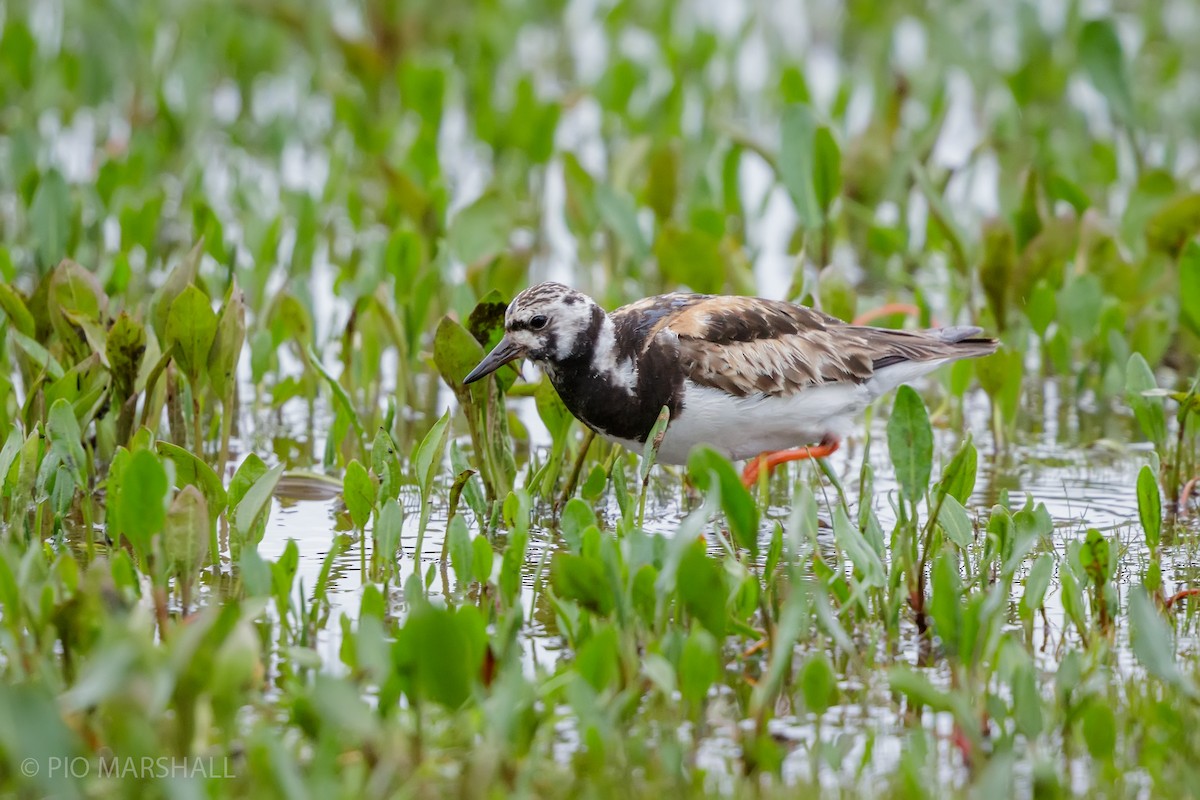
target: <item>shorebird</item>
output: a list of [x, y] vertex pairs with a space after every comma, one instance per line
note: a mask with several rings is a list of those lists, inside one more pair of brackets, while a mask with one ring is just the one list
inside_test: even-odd
[[741, 477], [748, 486], [756, 481], [760, 470], [796, 460], [829, 456], [852, 430], [854, 418], [876, 398], [949, 362], [993, 353], [999, 344], [976, 327], [963, 326], [907, 331], [853, 325], [803, 305], [763, 298], [677, 293], [649, 297], [607, 313], [590, 297], [559, 283], [545, 282], [521, 291], [506, 309], [504, 337], [464, 379], [469, 385], [522, 356], [540, 365], [572, 414], [602, 437], [640, 452], [664, 405], [671, 416], [657, 456], [661, 462], [683, 464], [694, 446], [704, 442], [734, 460], [750, 459]]

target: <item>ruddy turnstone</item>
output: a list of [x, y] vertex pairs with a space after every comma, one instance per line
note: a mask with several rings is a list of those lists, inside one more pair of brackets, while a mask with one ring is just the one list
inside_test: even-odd
[[750, 459], [742, 479], [752, 485], [762, 465], [771, 468], [787, 461], [830, 455], [852, 428], [853, 417], [881, 395], [950, 361], [987, 355], [997, 350], [997, 340], [981, 336], [981, 328], [962, 326], [913, 331], [857, 326], [805, 306], [762, 298], [675, 293], [646, 298], [607, 313], [591, 298], [562, 284], [547, 281], [520, 292], [507, 308], [502, 340], [463, 380], [469, 385], [522, 356], [541, 365], [569, 410], [597, 434], [639, 452], [664, 405], [671, 417], [657, 456], [663, 463], [684, 464], [693, 446], [705, 442], [735, 460]]

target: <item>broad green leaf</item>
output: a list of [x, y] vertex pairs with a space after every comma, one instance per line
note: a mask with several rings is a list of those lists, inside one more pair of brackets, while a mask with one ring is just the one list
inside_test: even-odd
[[447, 550], [449, 554], [451, 565], [460, 582], [465, 585], [473, 579], [473, 550], [471, 538], [465, 521], [461, 515], [456, 515], [450, 522], [447, 532]]
[[1117, 723], [1113, 709], [1107, 703], [1096, 701], [1088, 704], [1081, 717], [1080, 724], [1088, 751], [1093, 758], [1104, 760], [1111, 758], [1115, 750], [1117, 738]]
[[902, 494], [911, 502], [915, 503], [922, 498], [929, 483], [933, 451], [932, 431], [924, 404], [917, 392], [907, 385], [902, 385], [898, 390], [887, 428], [888, 441], [891, 458]]
[[782, 138], [778, 160], [778, 175], [790, 195], [803, 228], [810, 230], [820, 227], [823, 221], [821, 208], [814, 185], [814, 169], [815, 135], [817, 127], [811, 109], [806, 104], [794, 104], [784, 110], [782, 122]]
[[168, 489], [168, 480], [166, 472], [156, 454], [147, 450], [138, 450], [131, 455], [123, 471], [119, 495], [116, 499], [118, 530], [130, 540], [137, 552], [144, 555], [149, 552], [151, 537], [162, 530], [166, 515], [166, 500]]
[[29, 209], [29, 219], [38, 260], [44, 267], [56, 263], [67, 255], [73, 217], [72, 200], [69, 188], [62, 175], [54, 168], [41, 175]]
[[82, 433], [71, 404], [65, 400], [59, 398], [52, 406], [48, 414], [47, 431], [51, 451], [69, 471], [77, 486], [82, 487], [86, 486], [86, 476], [88, 472], [87, 456], [82, 444]]
[[941, 489], [958, 501], [959, 505], [965, 505], [974, 489], [976, 480], [978, 455], [975, 447], [972, 441], [967, 440], [947, 465], [940, 481]]
[[379, 493], [380, 500], [398, 498], [402, 484], [402, 468], [398, 449], [392, 437], [384, 428], [380, 427], [377, 431], [371, 449], [371, 468], [380, 482]]
[[13, 286], [4, 281], [0, 281], [0, 311], [3, 311], [12, 326], [26, 336], [33, 336], [35, 332], [35, 324], [34, 319], [28, 308], [25, 300]]
[[655, 237], [653, 250], [660, 272], [670, 283], [687, 286], [696, 292], [707, 293], [719, 293], [726, 282], [727, 272], [726, 262], [721, 250], [721, 240], [709, 233], [698, 229], [681, 227], [668, 221]]
[[191, 452], [168, 442], [159, 439], [154, 445], [161, 456], [171, 459], [175, 466], [175, 485], [181, 488], [188, 485], [195, 485], [204, 493], [208, 506], [208, 513], [215, 518], [224, 510], [227, 500], [227, 495], [220, 478], [211, 466]]
[[948, 494], [943, 498], [941, 507], [938, 513], [938, 522], [942, 527], [948, 539], [960, 548], [966, 550], [974, 540], [974, 530], [969, 515], [965, 509], [954, 496]]
[[192, 384], [194, 391], [198, 391], [200, 379], [204, 374], [216, 330], [217, 318], [208, 296], [194, 285], [188, 285], [171, 305], [166, 324], [166, 347], [175, 347], [175, 357], [181, 369]]
[[210, 519], [207, 501], [199, 489], [189, 484], [177, 493], [166, 514], [163, 532], [163, 549], [172, 573], [189, 576], [202, 566], [209, 551]]
[[1129, 599], [1129, 620], [1132, 649], [1139, 662], [1154, 676], [1167, 683], [1180, 688], [1190, 688], [1191, 684], [1187, 682], [1177, 662], [1174, 634], [1170, 626], [1159, 613], [1153, 601], [1143, 586], [1132, 588]]
[[1147, 465], [1143, 465], [1137, 479], [1138, 510], [1141, 523], [1146, 536], [1146, 541], [1152, 552], [1157, 551], [1161, 536], [1162, 515], [1161, 498], [1156, 477], [1153, 470]]
[[1054, 571], [1054, 557], [1047, 553], [1043, 553], [1036, 559], [1025, 580], [1025, 589], [1019, 604], [1021, 616], [1027, 619], [1032, 619], [1034, 614], [1042, 605]]
[[206, 367], [210, 383], [216, 395], [225, 404], [232, 395], [232, 391], [237, 379], [237, 365], [244, 344], [246, 333], [245, 307], [242, 293], [235, 281], [230, 287], [229, 293], [217, 319], [214, 336], [208, 355]]
[[474, 624], [471, 614], [478, 618], [478, 611], [468, 606], [456, 612], [427, 605], [419, 605], [412, 610], [396, 638], [393, 648], [393, 665], [409, 686], [406, 691], [414, 704], [432, 701], [452, 710], [460, 707], [467, 701], [480, 673], [486, 637], [483, 627]]
[[835, 538], [838, 544], [846, 553], [864, 585], [872, 587], [882, 587], [885, 582], [885, 571], [880, 557], [870, 546], [860, 532], [849, 519], [843, 507], [839, 505], [833, 509], [833, 526]]
[[728, 614], [726, 608], [727, 595], [722, 569], [718, 563], [708, 556], [704, 542], [693, 539], [684, 551], [678, 566], [676, 588], [685, 607], [717, 640], [724, 638]]
[[605, 625], [591, 635], [580, 647], [576, 656], [574, 668], [598, 693], [615, 684], [620, 675], [620, 664], [619, 643], [616, 629], [611, 625]]
[[720, 489], [720, 501], [735, 542], [756, 557], [758, 550], [758, 531], [759, 511], [751, 496], [728, 459], [708, 446], [698, 446], [692, 451], [688, 461], [688, 474], [696, 488], [707, 493], [712, 485], [714, 476]]
[[483, 536], [477, 536], [471, 541], [473, 554], [472, 560], [474, 579], [481, 583], [487, 583], [491, 578], [495, 552], [491, 543]]
[[448, 410], [437, 420], [424, 437], [418, 448], [415, 459], [415, 467], [422, 496], [428, 498], [435, 478], [441, 468], [449, 435], [450, 410]]
[[706, 629], [694, 627], [684, 642], [677, 669], [677, 682], [684, 700], [694, 709], [698, 710], [704, 704], [711, 686], [719, 679], [721, 667], [720, 653], [717, 641]]
[[597, 557], [582, 556], [559, 552], [554, 555], [551, 562], [551, 580], [555, 592], [559, 597], [576, 602], [594, 613], [606, 616], [613, 610], [614, 602], [611, 586], [605, 574], [603, 565]]
[[955, 656], [959, 655], [962, 620], [962, 608], [963, 602], [961, 580], [957, 557], [950, 550], [944, 550], [934, 559], [930, 581], [932, 590], [929, 610], [934, 624], [934, 628], [948, 654]]
[[1200, 245], [1194, 240], [1187, 244], [1179, 261], [1180, 288], [1179, 295], [1181, 306], [1181, 319], [1196, 336], [1200, 336]]
[[362, 532], [370, 521], [377, 495], [377, 489], [367, 470], [356, 458], [347, 465], [343, 482], [343, 498], [356, 528]]
[[454, 256], [467, 265], [475, 265], [495, 257], [507, 249], [509, 236], [514, 225], [513, 204], [495, 192], [485, 194], [470, 205], [457, 212], [451, 220], [447, 236], [449, 247]]
[[1142, 354], [1134, 352], [1129, 358], [1126, 365], [1126, 399], [1133, 411], [1142, 431], [1155, 445], [1161, 453], [1165, 447], [1167, 439], [1167, 421], [1161, 398], [1149, 396], [1145, 393], [1157, 390], [1157, 383], [1149, 366]]
[[809, 711], [819, 716], [825, 713], [836, 701], [838, 692], [837, 679], [832, 662], [825, 653], [819, 652], [810, 656], [800, 669], [799, 682], [805, 705]]
[[280, 464], [263, 474], [246, 492], [236, 507], [233, 520], [235, 529], [244, 542], [250, 543], [256, 540], [252, 535], [255, 529], [255, 524], [261, 514], [267, 511], [273, 493], [284, 470], [284, 465]]
[[262, 477], [269, 469], [256, 453], [250, 452], [238, 467], [230, 482], [227, 494], [227, 503], [230, 508], [236, 509], [245, 495], [258, 479]]
[[831, 207], [841, 191], [841, 153], [831, 131], [828, 126], [821, 126], [816, 130], [814, 138], [813, 181], [815, 197], [824, 218], [828, 218]]
[[121, 404], [134, 393], [140, 371], [147, 347], [147, 339], [145, 330], [141, 323], [122, 311], [108, 332], [106, 343], [107, 356], [113, 380], [113, 389], [114, 399]]
[[1113, 23], [1109, 18], [1090, 20], [1082, 28], [1079, 41], [1079, 57], [1087, 76], [1108, 102], [1114, 117], [1125, 123], [1133, 122], [1134, 106], [1128, 71], [1120, 41]]

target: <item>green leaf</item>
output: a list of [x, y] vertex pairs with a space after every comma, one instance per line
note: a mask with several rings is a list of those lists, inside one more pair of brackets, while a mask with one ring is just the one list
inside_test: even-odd
[[280, 464], [265, 473], [252, 484], [236, 507], [234, 518], [234, 528], [245, 543], [257, 542], [252, 535], [256, 528], [256, 522], [261, 514], [268, 509], [272, 495], [284, 470], [284, 465]]
[[1036, 559], [1025, 580], [1025, 589], [1019, 604], [1019, 608], [1022, 618], [1033, 620], [1033, 614], [1043, 605], [1045, 595], [1053, 575], [1054, 565], [1054, 557], [1047, 553], [1043, 553]]
[[468, 265], [478, 264], [492, 259], [507, 249], [509, 235], [515, 223], [512, 214], [513, 203], [490, 191], [470, 205], [457, 212], [450, 222], [447, 239], [451, 251], [459, 260]]
[[402, 468], [398, 449], [392, 437], [384, 428], [380, 427], [377, 431], [371, 449], [371, 468], [380, 482], [379, 493], [379, 500], [394, 499], [398, 497], [402, 486]]
[[181, 488], [188, 485], [195, 485], [204, 493], [210, 515], [217, 516], [224, 510], [227, 500], [227, 495], [220, 478], [211, 466], [190, 451], [168, 442], [160, 440], [154, 444], [160, 455], [170, 459], [175, 464], [175, 485]]
[[364, 436], [365, 432], [351, 399], [342, 385], [325, 367], [319, 355], [310, 343], [306, 350], [308, 362], [318, 373], [330, 389], [334, 399], [334, 403], [349, 421], [360, 438]]
[[50, 450], [69, 471], [77, 487], [86, 487], [86, 476], [88, 472], [87, 456], [82, 444], [82, 433], [71, 404], [66, 399], [59, 399], [54, 402], [49, 412], [46, 431], [50, 444]]
[[450, 557], [451, 565], [460, 582], [464, 585], [472, 580], [473, 558], [473, 550], [471, 538], [465, 521], [461, 515], [456, 515], [451, 519], [447, 532], [447, 549]]
[[792, 200], [803, 227], [810, 230], [820, 227], [823, 217], [814, 184], [814, 163], [816, 125], [811, 109], [806, 104], [794, 104], [785, 109], [782, 121], [782, 139], [778, 162], [778, 174]]
[[441, 467], [449, 434], [450, 410], [448, 410], [438, 419], [426, 434], [419, 446], [416, 454], [415, 465], [418, 480], [422, 496], [428, 498], [433, 482]]
[[471, 542], [473, 554], [472, 559], [474, 579], [479, 582], [485, 584], [490, 580], [494, 561], [494, 551], [491, 543], [483, 536], [476, 536]]
[[163, 532], [163, 549], [169, 565], [169, 570], [174, 573], [189, 576], [202, 566], [209, 551], [210, 517], [207, 501], [197, 487], [188, 485], [177, 493], [166, 514]]
[[963, 602], [961, 580], [957, 558], [952, 551], [943, 551], [935, 558], [931, 572], [931, 588], [930, 614], [934, 624], [934, 630], [940, 638], [947, 653], [953, 656], [959, 654], [962, 622], [962, 608]]
[[684, 701], [697, 711], [704, 704], [711, 686], [719, 679], [721, 669], [720, 654], [717, 640], [707, 631], [702, 628], [693, 628], [684, 643], [680, 654], [677, 672], [677, 682]]
[[814, 193], [824, 218], [828, 219], [830, 210], [841, 190], [841, 156], [839, 148], [828, 126], [821, 126], [816, 131], [814, 138], [814, 164], [813, 177]]
[[116, 403], [124, 403], [134, 392], [147, 347], [147, 338], [145, 330], [141, 323], [122, 311], [108, 332], [106, 343], [106, 351], [114, 386], [113, 394]]
[[236, 509], [247, 492], [254, 484], [260, 478], [269, 470], [257, 453], [250, 452], [239, 466], [230, 482], [227, 494], [227, 503], [230, 508]]
[[1080, 561], [1093, 585], [1101, 586], [1111, 579], [1114, 566], [1110, 557], [1110, 544], [1099, 530], [1092, 528], [1087, 531], [1087, 535], [1083, 547], [1079, 550]]
[[1155, 445], [1160, 454], [1166, 446], [1167, 438], [1167, 426], [1166, 417], [1161, 398], [1147, 396], [1146, 393], [1157, 389], [1157, 384], [1149, 365], [1141, 354], [1136, 352], [1130, 355], [1126, 365], [1126, 400], [1132, 409], [1142, 431]]
[[1114, 117], [1123, 122], [1132, 122], [1134, 115], [1134, 106], [1128, 72], [1122, 48], [1113, 23], [1109, 18], [1088, 21], [1081, 30], [1079, 44], [1079, 57], [1086, 74], [1096, 88], [1107, 100]]
[[606, 625], [593, 633], [579, 649], [574, 666], [576, 671], [597, 691], [602, 691], [616, 682], [620, 675], [619, 641], [616, 629], [610, 625]]
[[1132, 588], [1129, 599], [1129, 617], [1131, 644], [1134, 654], [1140, 663], [1154, 676], [1167, 683], [1180, 688], [1190, 687], [1177, 663], [1173, 631], [1157, 610], [1153, 601], [1143, 586]]
[[1186, 245], [1179, 261], [1181, 318], [1196, 336], [1200, 336], [1200, 245], [1194, 240]]
[[204, 373], [216, 331], [217, 317], [206, 294], [194, 285], [188, 285], [170, 306], [166, 328], [166, 347], [175, 347], [176, 361], [193, 386], [193, 391], [198, 391], [200, 380]]
[[656, 459], [657, 452], [670, 420], [670, 412], [668, 406], [663, 406], [655, 422], [647, 436], [643, 449], [642, 458], [639, 471], [639, 478], [643, 483], [647, 480], [651, 468]]
[[967, 440], [946, 467], [940, 481], [941, 489], [956, 500], [960, 506], [965, 505], [974, 489], [976, 481], [978, 456], [977, 451], [972, 441]]
[[1139, 517], [1146, 536], [1147, 543], [1152, 553], [1157, 551], [1161, 536], [1162, 515], [1161, 498], [1156, 477], [1153, 470], [1147, 465], [1143, 465], [1138, 475], [1137, 482], [1137, 492]]
[[653, 251], [661, 273], [669, 283], [688, 286], [694, 291], [704, 293], [717, 293], [724, 287], [727, 272], [725, 259], [721, 252], [721, 240], [706, 231], [681, 227], [671, 222], [666, 222], [655, 238]]
[[406, 692], [414, 703], [433, 701], [453, 710], [463, 705], [469, 697], [480, 673], [486, 641], [486, 633], [477, 609], [467, 606], [456, 612], [420, 603], [410, 614], [397, 635], [393, 648], [393, 664], [407, 684]]
[[15, 288], [7, 282], [0, 280], [0, 309], [4, 312], [12, 326], [26, 336], [35, 336], [35, 321], [27, 306], [26, 301]]
[[799, 682], [806, 708], [811, 712], [819, 716], [823, 714], [836, 702], [838, 691], [836, 674], [832, 663], [826, 653], [821, 652], [811, 655], [800, 669]]
[[882, 587], [885, 582], [885, 571], [879, 555], [873, 550], [857, 528], [850, 521], [844, 508], [839, 505], [834, 507], [833, 516], [833, 528], [836, 542], [846, 553], [858, 574], [863, 585], [873, 587]]
[[637, 261], [644, 261], [649, 258], [651, 251], [637, 219], [637, 210], [633, 199], [623, 192], [619, 192], [607, 184], [600, 184], [595, 187], [595, 199], [596, 209], [605, 226], [611, 230]]
[[924, 404], [916, 391], [905, 384], [898, 389], [887, 431], [890, 454], [902, 495], [915, 504], [924, 494], [930, 479], [933, 450], [932, 430]]
[[974, 540], [974, 530], [969, 515], [965, 509], [954, 496], [947, 494], [944, 498], [938, 514], [938, 522], [942, 527], [948, 539], [963, 550], [967, 549]]
[[367, 470], [356, 458], [347, 465], [343, 482], [343, 497], [355, 527], [361, 532], [370, 521], [375, 505], [377, 490]]
[[1087, 706], [1081, 717], [1080, 725], [1089, 754], [1094, 758], [1104, 760], [1110, 759], [1114, 754], [1117, 738], [1117, 726], [1114, 710], [1107, 704], [1100, 701], [1094, 701]]
[[138, 553], [144, 555], [148, 554], [152, 536], [162, 531], [166, 515], [166, 498], [168, 490], [168, 480], [166, 472], [156, 455], [149, 450], [138, 450], [131, 455], [123, 471], [119, 494], [116, 500], [118, 531], [129, 539]]
[[708, 556], [704, 542], [694, 539], [686, 548], [679, 563], [676, 584], [677, 589], [685, 607], [717, 640], [724, 637], [727, 619], [726, 603], [727, 595], [722, 569], [718, 563]]
[[[108, 301], [95, 275], [80, 265], [68, 259], [64, 259], [55, 268], [50, 279], [47, 297], [47, 310], [52, 326], [65, 343], [75, 343], [79, 341], [78, 327], [87, 335], [85, 328], [92, 328], [92, 339], [102, 335]], [[89, 340], [87, 349], [94, 350], [97, 342]], [[88, 354], [80, 351], [80, 356]]]
[[694, 486], [702, 492], [708, 492], [715, 478], [720, 488], [720, 501], [735, 542], [756, 557], [758, 550], [758, 533], [759, 511], [751, 496], [728, 459], [710, 447], [702, 445], [693, 449], [688, 461], [688, 474]]
[[208, 377], [216, 395], [225, 404], [231, 397], [237, 378], [237, 365], [245, 341], [246, 333], [245, 307], [242, 293], [235, 281], [230, 287], [229, 293], [217, 319], [214, 336], [207, 360]]
[[34, 245], [40, 264], [44, 266], [57, 263], [67, 255], [72, 223], [72, 201], [69, 188], [62, 175], [54, 168], [41, 175], [29, 209], [29, 217]]
[[611, 586], [605, 573], [604, 566], [597, 557], [582, 556], [559, 552], [554, 555], [551, 562], [551, 580], [555, 592], [559, 597], [573, 601], [599, 615], [606, 616], [612, 611], [615, 602]]

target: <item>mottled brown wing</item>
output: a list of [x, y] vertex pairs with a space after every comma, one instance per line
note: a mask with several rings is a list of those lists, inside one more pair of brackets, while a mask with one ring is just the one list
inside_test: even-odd
[[831, 382], [864, 382], [873, 372], [866, 339], [837, 319], [809, 308], [785, 302], [743, 297], [709, 297], [662, 321], [658, 336], [677, 336], [680, 365], [691, 381], [742, 396], [757, 393], [788, 395], [813, 385]]
[[979, 330], [966, 328], [909, 332], [854, 326], [813, 309], [786, 302], [742, 297], [702, 297], [659, 319], [646, 346], [677, 337], [679, 363], [688, 378], [697, 384], [718, 388], [739, 396], [760, 393], [776, 396], [790, 395], [810, 386], [833, 383], [864, 383], [879, 369], [905, 361], [922, 361], [983, 355], [996, 349], [994, 340], [969, 338]]

